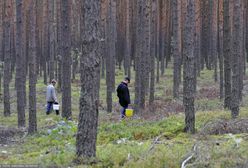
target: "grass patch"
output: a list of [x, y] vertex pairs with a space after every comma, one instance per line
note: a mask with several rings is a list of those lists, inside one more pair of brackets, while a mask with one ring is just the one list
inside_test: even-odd
[[[208, 155], [210, 159], [206, 160], [201, 160], [197, 158], [189, 167], [196, 165], [198, 166], [221, 167], [235, 167], [238, 163], [245, 164], [245, 159], [248, 158], [248, 142], [245, 134], [237, 135], [243, 139], [238, 149], [235, 145], [235, 143], [228, 135], [208, 136], [192, 135], [183, 133], [184, 123], [184, 114], [181, 113], [154, 121], [145, 120], [141, 119], [137, 120], [128, 120], [121, 122], [116, 122], [115, 118], [118, 118], [119, 113], [106, 114], [106, 83], [105, 79], [101, 79], [100, 99], [101, 105], [99, 117], [99, 122], [97, 146], [97, 158], [98, 162], [93, 166], [80, 165], [77, 167], [142, 167], [146, 168], [155, 167], [162, 167], [177, 168], [185, 158], [192, 150], [193, 145], [198, 142], [203, 146], [209, 146], [209, 150], [199, 149]], [[37, 111], [38, 133], [34, 135], [26, 137], [23, 143], [0, 147], [0, 164], [39, 164], [44, 167], [62, 167], [75, 166], [72, 162], [75, 157], [75, 135], [77, 131], [77, 123], [64, 121], [53, 113], [49, 116], [45, 115], [45, 95], [46, 85], [43, 84], [43, 79], [39, 78], [37, 85]], [[231, 112], [223, 110], [223, 103], [217, 98], [209, 99], [205, 98], [201, 98], [196, 101], [196, 128], [199, 132], [203, 126], [210, 121], [220, 118], [231, 119]], [[166, 70], [164, 75], [160, 77], [160, 81], [156, 84], [155, 99], [168, 104], [173, 101], [172, 92], [173, 89], [172, 68]], [[17, 126], [16, 101], [16, 96], [14, 88], [14, 83], [12, 80], [10, 89], [11, 93], [11, 102], [12, 116], [6, 118], [1, 115], [0, 120], [1, 125], [8, 126]], [[72, 112], [73, 118], [76, 122], [79, 113], [78, 106], [80, 91], [78, 80], [72, 83]], [[218, 84], [213, 81], [213, 71], [203, 70], [198, 80], [198, 85], [199, 89], [210, 86], [218, 88]], [[116, 69], [116, 87], [123, 79], [124, 75], [122, 70]], [[240, 117], [247, 118], [248, 114], [247, 103], [243, 103], [240, 113]], [[131, 99], [134, 100], [134, 79], [132, 77], [130, 87]], [[114, 91], [113, 94], [113, 105], [118, 104], [118, 100]], [[182, 100], [182, 85], [180, 88], [180, 100]], [[162, 103], [160, 112], [163, 113], [163, 108], [167, 108]], [[243, 102], [247, 102], [248, 98], [247, 96], [243, 98]], [[59, 102], [61, 102], [61, 93], [58, 93]], [[27, 113], [26, 123], [28, 123], [28, 114]], [[7, 150], [7, 154], [1, 152]], [[218, 141], [220, 145], [215, 145]], [[133, 72], [131, 76], [135, 76]], [[116, 106], [112, 111], [116, 110]], [[1, 104], [0, 108], [3, 109]], [[159, 139], [155, 142], [159, 136]]]
[[[160, 121], [130, 120], [117, 123], [104, 123], [99, 126], [97, 146], [97, 157], [99, 162], [91, 167], [174, 167], [178, 167], [187, 154], [191, 151], [193, 144], [199, 141], [205, 143], [206, 138], [199, 140], [198, 136], [183, 133], [184, 121], [184, 114], [178, 114], [169, 117]], [[21, 164], [28, 163], [39, 164], [43, 166], [58, 166], [62, 167], [72, 165], [72, 162], [75, 157], [75, 136], [77, 129], [77, 124], [74, 122], [69, 122], [58, 119], [50, 122], [57, 123], [53, 128], [40, 130], [37, 134], [27, 137], [22, 145], [17, 145], [11, 146], [5, 149], [10, 153], [7, 158], [0, 157], [0, 162], [4, 164]], [[228, 167], [236, 163], [237, 158], [248, 158], [248, 153], [246, 151], [248, 144], [245, 140], [241, 142], [240, 146], [234, 154], [231, 153], [235, 147], [235, 142], [226, 135], [210, 136], [207, 139], [214, 141], [222, 140], [221, 149], [214, 147], [209, 151], [212, 160], [207, 163], [216, 167], [221, 162], [221, 168], [223, 164]], [[199, 131], [203, 125], [214, 119], [219, 118], [230, 118], [230, 114], [225, 111], [217, 111], [209, 112], [205, 111], [196, 113], [196, 127]], [[248, 112], [247, 108], [241, 108], [241, 117], [248, 117]], [[154, 145], [154, 140], [160, 136], [158, 143]], [[240, 157], [242, 153], [246, 153]]]

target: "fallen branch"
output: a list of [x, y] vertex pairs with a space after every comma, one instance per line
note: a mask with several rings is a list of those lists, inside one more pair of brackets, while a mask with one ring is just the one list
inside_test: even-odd
[[156, 144], [162, 144], [160, 143], [159, 142], [160, 138], [164, 135], [162, 134], [158, 136], [153, 140], [153, 142], [149, 148], [140, 158], [140, 159], [144, 160], [144, 159], [154, 148]]
[[163, 135], [164, 134], [157, 136], [153, 141], [153, 142], [150, 147], [148, 151], [146, 152], [148, 153], [154, 148], [155, 144], [158, 144], [159, 140]]
[[197, 145], [195, 144], [193, 147], [193, 151], [191, 155], [185, 159], [182, 163], [181, 168], [186, 168], [186, 164], [192, 159], [195, 154]]

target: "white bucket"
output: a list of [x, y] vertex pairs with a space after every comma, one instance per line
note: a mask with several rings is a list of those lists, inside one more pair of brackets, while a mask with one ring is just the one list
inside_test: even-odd
[[53, 104], [53, 110], [59, 110], [59, 105], [57, 104]]

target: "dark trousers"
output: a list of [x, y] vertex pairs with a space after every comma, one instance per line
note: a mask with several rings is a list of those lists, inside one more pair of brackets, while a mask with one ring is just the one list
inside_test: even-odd
[[[56, 102], [47, 102], [47, 105], [46, 114], [49, 115], [51, 110], [52, 110], [53, 104], [59, 104]], [[56, 114], [59, 115], [59, 110], [55, 110]]]
[[121, 113], [121, 118], [124, 118], [126, 116], [125, 113], [125, 112], [128, 107], [128, 105], [124, 105], [126, 106], [122, 106]]

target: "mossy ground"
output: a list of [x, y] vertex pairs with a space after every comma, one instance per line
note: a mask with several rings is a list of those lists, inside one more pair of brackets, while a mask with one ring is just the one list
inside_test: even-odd
[[[156, 86], [156, 110], [146, 110], [146, 117], [142, 117], [138, 119], [129, 119], [119, 122], [119, 108], [115, 92], [113, 95], [113, 113], [107, 115], [106, 110], [106, 91], [105, 80], [101, 80], [100, 98], [101, 100], [97, 146], [97, 160], [96, 164], [90, 165], [75, 165], [73, 162], [75, 158], [75, 136], [77, 129], [78, 106], [80, 89], [78, 82], [72, 83], [72, 103], [73, 121], [65, 121], [53, 113], [49, 116], [45, 115], [45, 86], [40, 78], [37, 85], [37, 109], [38, 133], [33, 135], [26, 136], [21, 142], [0, 146], [0, 164], [38, 164], [43, 167], [147, 167], [166, 167], [170, 168], [179, 167], [184, 159], [191, 153], [194, 145], [197, 144], [198, 148], [199, 157], [195, 157], [193, 161], [189, 163], [189, 167], [236, 167], [240, 165], [245, 165], [248, 159], [248, 134], [233, 135], [242, 140], [238, 146], [230, 135], [202, 135], [199, 133], [202, 127], [210, 121], [221, 118], [230, 119], [230, 111], [223, 110], [222, 102], [215, 96], [208, 96], [203, 94], [211, 92], [215, 95], [218, 89], [218, 84], [213, 81], [213, 71], [204, 70], [198, 80], [198, 90], [201, 94], [198, 93], [199, 97], [196, 101], [196, 125], [197, 133], [194, 135], [183, 133], [184, 123], [184, 114], [180, 112], [181, 108], [173, 107], [182, 104], [181, 100], [174, 100], [172, 97], [172, 70], [169, 68]], [[1, 115], [0, 120], [0, 126], [17, 127], [16, 105], [14, 87], [11, 88], [12, 116], [6, 118]], [[246, 103], [243, 103], [239, 118], [248, 118], [248, 108]], [[117, 70], [116, 75], [116, 85], [120, 82], [124, 76], [122, 71]], [[134, 95], [134, 80], [130, 87], [131, 96], [133, 101]], [[204, 89], [210, 87], [215, 89], [205, 91]], [[166, 111], [170, 106], [171, 110], [169, 114]], [[245, 96], [243, 101], [247, 101], [247, 96]], [[59, 93], [59, 100], [61, 100], [61, 94]], [[203, 152], [204, 156], [200, 157]], [[2, 104], [0, 108], [3, 109]]]

